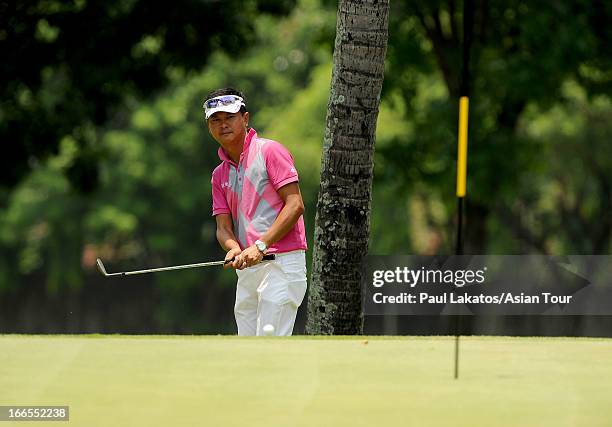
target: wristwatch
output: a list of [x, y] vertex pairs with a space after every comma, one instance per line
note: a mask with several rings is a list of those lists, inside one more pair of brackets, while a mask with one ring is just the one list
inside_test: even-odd
[[256, 240], [255, 243], [256, 247], [264, 254], [266, 254], [268, 250], [268, 246], [264, 242], [260, 240]]

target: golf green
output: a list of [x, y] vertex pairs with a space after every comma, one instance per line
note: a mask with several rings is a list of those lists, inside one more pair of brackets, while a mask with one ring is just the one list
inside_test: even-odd
[[[454, 337], [337, 337], [245, 338], [225, 336], [40, 336], [0, 335], [0, 405], [69, 405], [70, 425], [79, 426], [333, 426], [439, 425], [469, 426], [612, 426], [612, 339], [479, 337], [464, 337], [461, 343], [460, 379], [453, 379]], [[19, 422], [18, 426], [46, 424]]]

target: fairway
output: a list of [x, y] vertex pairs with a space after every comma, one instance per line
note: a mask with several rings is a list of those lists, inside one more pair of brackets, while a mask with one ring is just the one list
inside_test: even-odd
[[[538, 426], [603, 426], [612, 424], [612, 339], [551, 338], [467, 337], [462, 340], [460, 378], [453, 380], [453, 337], [246, 338], [219, 336], [33, 336], [0, 335], [0, 405], [70, 405], [70, 426], [172, 426], [195, 425], [226, 426], [307, 426], [320, 425], [363, 426], [383, 425]], [[20, 422], [18, 426], [47, 424]]]

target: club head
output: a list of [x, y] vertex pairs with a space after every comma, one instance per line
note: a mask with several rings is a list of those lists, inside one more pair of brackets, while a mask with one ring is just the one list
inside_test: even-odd
[[100, 258], [97, 258], [96, 261], [97, 267], [101, 274], [108, 277], [109, 275], [106, 270]]

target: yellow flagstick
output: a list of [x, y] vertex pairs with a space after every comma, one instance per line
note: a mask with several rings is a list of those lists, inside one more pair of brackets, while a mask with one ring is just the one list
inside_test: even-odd
[[467, 158], [468, 136], [468, 124], [469, 98], [466, 96], [461, 96], [459, 102], [459, 120], [458, 143], [457, 173], [456, 186], [456, 193], [457, 197], [462, 198], [466, 196], [467, 170]]

